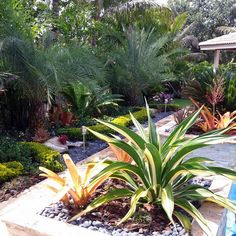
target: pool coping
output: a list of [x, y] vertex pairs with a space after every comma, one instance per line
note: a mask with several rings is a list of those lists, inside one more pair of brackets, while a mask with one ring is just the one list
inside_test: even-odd
[[[0, 228], [1, 236], [59, 236], [81, 236], [87, 234], [93, 236], [105, 236], [105, 234], [95, 231], [55, 220], [37, 214], [50, 204], [49, 199], [53, 199], [53, 195], [50, 191], [43, 187], [43, 185], [47, 184], [48, 180], [45, 180], [40, 183], [23, 192], [16, 198], [9, 199], [8, 201], [0, 204]], [[224, 223], [225, 216], [225, 211], [223, 207], [218, 207], [215, 203], [204, 202], [200, 208], [200, 212], [205, 216], [208, 223], [212, 229], [214, 236], [221, 236], [225, 226]], [[223, 196], [228, 196], [229, 194], [232, 182], [229, 180], [221, 176], [215, 176], [211, 186], [211, 190]], [[111, 149], [107, 148], [91, 156], [82, 162], [78, 163], [78, 167], [83, 171], [83, 167], [81, 165], [89, 161], [95, 160], [97, 159], [112, 158], [112, 154]], [[193, 236], [205, 236], [204, 232], [201, 229], [196, 222], [193, 222], [193, 227], [191, 232]], [[171, 115], [157, 122], [156, 125], [161, 128], [172, 121], [174, 115]], [[64, 175], [68, 172], [66, 171], [60, 174]]]

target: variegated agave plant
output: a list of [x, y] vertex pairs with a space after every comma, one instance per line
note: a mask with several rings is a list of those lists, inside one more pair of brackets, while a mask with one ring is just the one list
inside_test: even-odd
[[92, 179], [92, 183], [107, 176], [125, 181], [129, 187], [121, 189], [112, 190], [96, 199], [84, 210], [71, 219], [71, 221], [82, 215], [87, 213], [112, 200], [123, 198], [130, 198], [130, 209], [119, 224], [129, 219], [135, 212], [138, 205], [146, 203], [155, 204], [162, 208], [172, 224], [177, 218], [187, 231], [191, 229], [191, 223], [189, 218], [178, 209], [183, 210], [196, 220], [203, 230], [209, 235], [211, 234], [205, 219], [198, 210], [192, 203], [193, 201], [204, 200], [216, 203], [236, 213], [236, 205], [228, 199], [218, 195], [206, 188], [196, 184], [193, 185], [187, 184], [189, 180], [198, 175], [204, 176], [211, 175], [222, 175], [236, 181], [236, 172], [225, 168], [209, 166], [205, 164], [213, 161], [204, 157], [194, 157], [186, 159], [187, 155], [198, 149], [208, 145], [220, 143], [229, 138], [223, 134], [229, 129], [218, 130], [190, 139], [185, 139], [185, 133], [196, 121], [201, 109], [191, 115], [175, 128], [175, 129], [162, 144], [157, 129], [150, 116], [149, 108], [147, 108], [149, 123], [148, 129], [146, 131], [131, 114], [133, 122], [139, 132], [138, 134], [127, 128], [108, 122], [98, 121], [125, 137], [123, 141], [90, 130], [93, 134], [127, 153], [133, 159], [132, 163], [120, 161], [110, 161], [106, 167]]

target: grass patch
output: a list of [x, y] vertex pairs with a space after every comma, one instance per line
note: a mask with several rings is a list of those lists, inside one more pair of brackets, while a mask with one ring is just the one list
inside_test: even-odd
[[174, 100], [173, 98], [172, 104], [174, 104], [178, 106], [179, 106], [180, 109], [185, 108], [187, 106], [192, 105], [191, 101], [189, 99], [179, 98], [175, 98]]

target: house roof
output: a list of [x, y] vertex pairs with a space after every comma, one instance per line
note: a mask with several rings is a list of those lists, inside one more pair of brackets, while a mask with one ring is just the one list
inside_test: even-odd
[[236, 32], [232, 33], [231, 33], [218, 37], [202, 42], [199, 45], [201, 50], [236, 50]]

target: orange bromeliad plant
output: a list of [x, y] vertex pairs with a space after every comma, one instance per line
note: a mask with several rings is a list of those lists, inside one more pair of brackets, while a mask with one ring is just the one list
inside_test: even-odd
[[[197, 125], [199, 127], [205, 132], [208, 132], [214, 130], [226, 128], [231, 127], [231, 128], [236, 127], [236, 122], [234, 122], [236, 118], [236, 111], [232, 112], [233, 113], [227, 112], [222, 115], [218, 112], [219, 118], [218, 118], [214, 115], [211, 112], [206, 106], [203, 106], [203, 107], [200, 113], [203, 120], [198, 122]], [[199, 109], [200, 107], [195, 100], [194, 100], [190, 98], [194, 105]], [[232, 129], [231, 132], [233, 131]]]
[[88, 202], [92, 195], [96, 190], [107, 178], [107, 176], [101, 179], [90, 184], [91, 178], [98, 173], [101, 169], [105, 167], [99, 163], [91, 163], [87, 164], [87, 168], [83, 174], [78, 173], [78, 169], [71, 159], [69, 155], [65, 154], [63, 157], [69, 172], [70, 178], [62, 177], [58, 175], [52, 171], [43, 167], [39, 167], [40, 170], [45, 173], [39, 175], [49, 178], [47, 179], [53, 180], [52, 184], [48, 184], [45, 186], [57, 194], [55, 196], [54, 202], [62, 201], [63, 203], [68, 204], [72, 201], [75, 207], [82, 207], [88, 204]]
[[110, 148], [114, 154], [118, 161], [129, 163], [132, 163], [132, 159], [129, 154], [121, 149], [111, 144], [109, 144]]
[[227, 112], [222, 115], [219, 113], [218, 112], [220, 119], [218, 120], [217, 127], [219, 129], [221, 129], [226, 128], [230, 126], [236, 126], [236, 123], [234, 122], [233, 122], [236, 118], [236, 111], [232, 112]]

